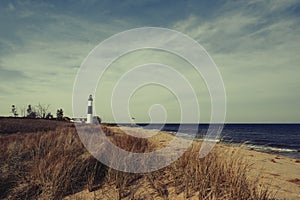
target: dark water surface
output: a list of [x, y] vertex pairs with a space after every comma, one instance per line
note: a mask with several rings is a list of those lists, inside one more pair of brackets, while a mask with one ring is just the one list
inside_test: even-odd
[[[238, 144], [243, 143], [247, 146], [256, 150], [261, 151], [283, 155], [288, 157], [300, 159], [300, 124], [225, 124], [224, 128], [220, 136], [221, 142], [225, 143], [229, 143]], [[180, 132], [188, 134], [197, 132], [197, 137], [201, 139], [206, 135], [209, 124], [163, 124], [138, 124], [138, 126], [149, 129], [157, 129], [163, 131], [175, 133], [179, 130], [180, 126]]]

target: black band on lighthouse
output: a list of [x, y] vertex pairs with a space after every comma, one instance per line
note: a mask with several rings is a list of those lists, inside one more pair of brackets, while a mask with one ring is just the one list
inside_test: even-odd
[[92, 114], [92, 106], [88, 106], [88, 114]]

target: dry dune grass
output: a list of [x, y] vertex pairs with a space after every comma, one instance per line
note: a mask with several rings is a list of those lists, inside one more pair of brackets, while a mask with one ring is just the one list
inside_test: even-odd
[[62, 128], [55, 131], [50, 131], [45, 133], [39, 132], [32, 134], [20, 135], [16, 136], [17, 140], [12, 139], [7, 145], [1, 145], [1, 187], [4, 191], [2, 197], [6, 196], [9, 199], [30, 199], [38, 197], [46, 199], [59, 199], [66, 195], [80, 190], [86, 186], [92, 176], [90, 174], [93, 170], [100, 171], [105, 171], [105, 167], [101, 165], [85, 151], [76, 134], [74, 128]]
[[[100, 199], [199, 199], [272, 199], [267, 189], [262, 187], [258, 183], [247, 178], [246, 173], [249, 168], [248, 164], [240, 157], [238, 152], [229, 150], [220, 152], [215, 150], [203, 159], [198, 158], [199, 143], [194, 145], [178, 160], [169, 166], [156, 172], [141, 174], [126, 173], [111, 169], [99, 162], [88, 153], [79, 139], [74, 127], [67, 122], [65, 126], [61, 126], [55, 130], [31, 133], [4, 135], [0, 135], [0, 198], [13, 199], [61, 199], [67, 196], [86, 189], [94, 192], [87, 198]], [[157, 147], [146, 139], [122, 135], [122, 133], [114, 134], [115, 129], [103, 125], [103, 129], [113, 142], [122, 148], [134, 152], [150, 152]], [[80, 199], [78, 196], [73, 199]]]
[[220, 151], [214, 150], [207, 156], [201, 159], [199, 157], [200, 144], [194, 144], [191, 149], [184, 154], [179, 160], [169, 167], [169, 171], [172, 175], [170, 181], [174, 180], [174, 187], [177, 195], [178, 194], [183, 192], [185, 199], [195, 195], [200, 199], [271, 199], [268, 189], [260, 187], [257, 182], [249, 180], [247, 177], [247, 171], [249, 170], [249, 166], [241, 156], [240, 158], [238, 151], [232, 150]]

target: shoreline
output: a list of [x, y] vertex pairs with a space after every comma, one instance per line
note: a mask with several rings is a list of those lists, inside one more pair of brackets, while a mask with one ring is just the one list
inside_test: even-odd
[[[275, 154], [269, 152], [259, 151], [248, 147], [243, 144], [218, 142], [214, 147], [218, 150], [232, 149], [239, 152], [246, 160], [251, 166], [251, 169], [248, 174], [250, 179], [259, 177], [259, 181], [269, 187], [272, 192], [274, 193], [276, 198], [283, 199], [300, 199], [300, 160], [295, 158], [291, 158], [283, 155]], [[158, 131], [155, 135], [149, 138], [150, 141], [157, 144], [161, 148], [165, 146], [167, 142], [171, 140], [174, 136], [173, 132], [162, 131]], [[153, 134], [153, 130], [147, 129], [142, 129], [134, 127], [123, 127], [125, 130], [134, 131], [132, 132], [144, 130], [142, 134]], [[203, 142], [196, 139], [192, 142], [200, 143]]]
[[[257, 152], [261, 153], [265, 153], [271, 155], [279, 156], [284, 157], [288, 159], [292, 159], [299, 160], [300, 163], [300, 152], [299, 150], [284, 148], [271, 147], [262, 145], [257, 145], [245, 142], [244, 143], [230, 142], [220, 140], [216, 141], [214, 140], [212, 141], [217, 143], [215, 144], [222, 145], [230, 147], [242, 147], [243, 149]], [[156, 129], [145, 129], [142, 127], [122, 126], [115, 126], [120, 128], [124, 127], [125, 129], [129, 128], [130, 129], [134, 129], [153, 132], [162, 133], [168, 134], [173, 137], [175, 136], [175, 132], [165, 131], [160, 130]], [[193, 140], [195, 142], [202, 142], [206, 139], [200, 138], [196, 136]], [[188, 133], [181, 133], [183, 134], [187, 134], [188, 136]], [[289, 153], [290, 154], [285, 154], [285, 153]]]
[[[246, 148], [250, 150], [254, 150], [254, 151], [267, 153], [269, 154], [283, 156], [289, 158], [296, 159], [300, 160], [300, 150], [290, 148], [280, 147], [275, 147], [264, 145], [254, 144], [250, 142], [252, 141], [237, 142], [225, 141], [221, 138], [216, 142], [221, 144], [228, 145], [238, 146], [243, 145], [245, 149]], [[154, 129], [144, 129], [142, 125], [137, 128], [141, 128], [144, 130], [149, 130], [154, 131], [167, 133], [173, 135], [175, 135], [176, 132], [162, 130]], [[203, 142], [205, 139], [201, 137], [196, 135], [194, 139], [194, 141], [196, 141]], [[268, 123], [260, 123], [262, 124], [257, 124], [259, 125], [263, 125]], [[234, 125], [237, 123], [230, 123], [230, 124]], [[299, 125], [299, 123], [294, 123], [295, 125]], [[247, 124], [245, 123], [241, 123], [240, 125]], [[181, 133], [183, 134], [187, 134], [188, 136], [188, 133]], [[209, 125], [207, 124], [200, 124], [203, 125]], [[131, 127], [129, 126], [122, 126], [125, 127]], [[281, 124], [277, 124], [275, 125], [279, 125]], [[135, 128], [137, 127], [133, 127], [131, 128]]]

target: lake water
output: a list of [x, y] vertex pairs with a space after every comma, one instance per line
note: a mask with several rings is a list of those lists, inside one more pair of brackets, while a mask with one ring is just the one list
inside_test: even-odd
[[[226, 143], [238, 144], [242, 143], [252, 149], [265, 152], [278, 154], [293, 158], [300, 159], [300, 124], [225, 124], [220, 137], [221, 142]], [[180, 132], [186, 134], [193, 133], [197, 133], [197, 138], [201, 139], [207, 134], [208, 124], [149, 124], [138, 124], [138, 126], [149, 129], [157, 129], [163, 131], [174, 133], [178, 132], [180, 126]]]

